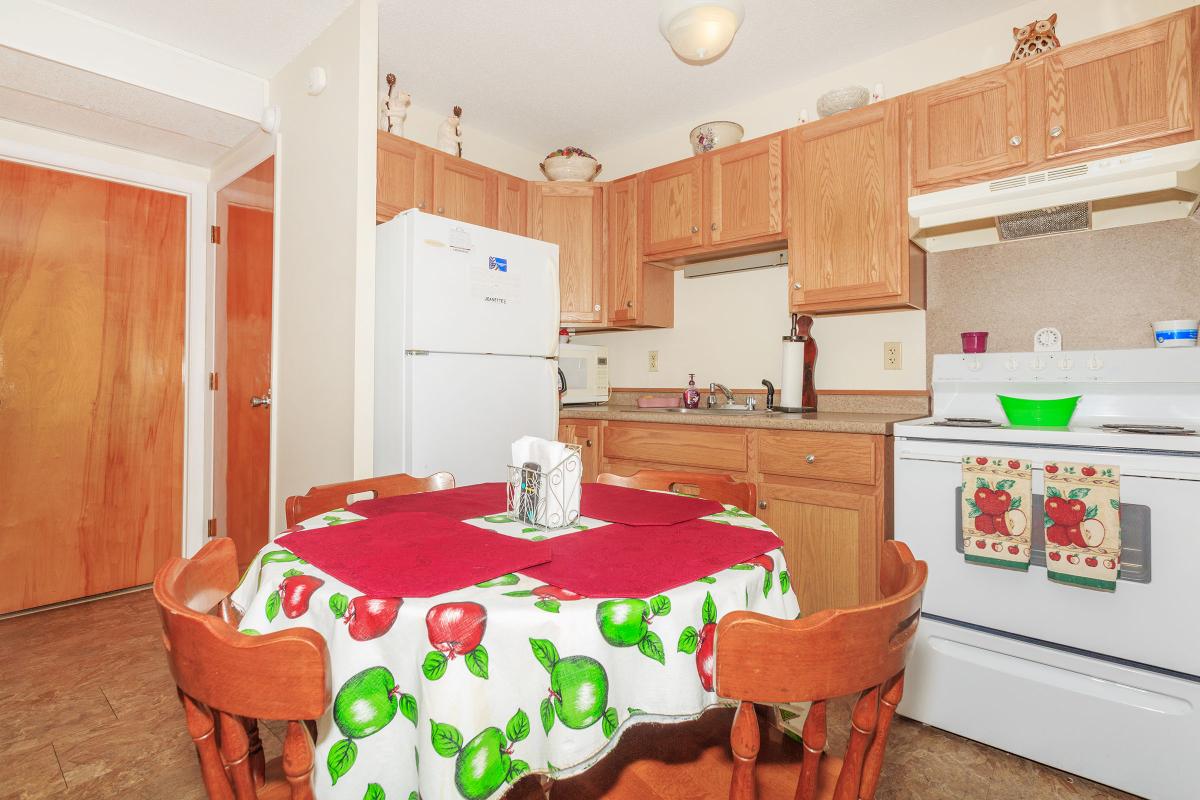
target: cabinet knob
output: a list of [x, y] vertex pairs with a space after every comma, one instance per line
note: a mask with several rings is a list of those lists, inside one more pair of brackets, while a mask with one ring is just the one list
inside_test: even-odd
[[692, 225], [691, 229], [691, 233], [698, 233], [700, 227]]
[[761, 509], [766, 509], [768, 506], [767, 501], [761, 499], [758, 503], [758, 508]]
[[1018, 135], [1015, 135], [1010, 138], [1009, 142], [1011, 146], [1015, 147], [1019, 146], [1022, 142], [1022, 137]]
[[718, 226], [716, 222], [712, 222], [710, 227], [712, 231], [716, 231], [718, 230]]
[[444, 213], [444, 207], [438, 207], [437, 209], [437, 213], [440, 214]]
[[601, 311], [601, 305], [599, 304], [594, 304], [593, 309], [594, 312], [598, 312]]
[[625, 304], [627, 308], [633, 308], [635, 302], [631, 300], [627, 300]]
[[1049, 134], [1052, 138], [1056, 138], [1062, 135], [1063, 131], [1062, 126], [1054, 126], [1049, 130]]
[[420, 210], [424, 210], [425, 209], [425, 205], [424, 201], [422, 201], [417, 204], [417, 208]]
[[802, 288], [802, 284], [800, 282], [796, 282], [792, 284], [792, 288], [798, 290]]
[[816, 459], [814, 454], [808, 454], [805, 458], [806, 463], [811, 465], [815, 463]]

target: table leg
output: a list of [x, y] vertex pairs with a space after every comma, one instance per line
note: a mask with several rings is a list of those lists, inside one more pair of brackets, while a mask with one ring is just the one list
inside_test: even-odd
[[539, 775], [537, 776], [543, 796], [546, 800], [550, 800], [551, 796], [551, 791], [554, 783], [554, 779], [547, 775]]

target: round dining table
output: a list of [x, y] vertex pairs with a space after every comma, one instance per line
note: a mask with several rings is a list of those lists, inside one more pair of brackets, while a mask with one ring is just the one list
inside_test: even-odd
[[[722, 702], [714, 691], [716, 621], [727, 612], [747, 610], [794, 620], [800, 611], [781, 548], [649, 597], [596, 599], [583, 597], [515, 572], [432, 597], [384, 599], [368, 597], [272, 541], [257, 553], [230, 600], [242, 615], [238, 628], [253, 635], [306, 626], [320, 634], [328, 646], [332, 704], [317, 724], [315, 797], [343, 800], [479, 800], [499, 796], [526, 773], [562, 779], [586, 770], [613, 747], [624, 730], [641, 722], [683, 722]], [[549, 532], [519, 522], [503, 508], [462, 522], [523, 540], [551, 540], [610, 524], [582, 516], [571, 527]], [[761, 520], [731, 505], [703, 520], [769, 531]], [[340, 525], [365, 518], [342, 508], [304, 521], [291, 532]]]

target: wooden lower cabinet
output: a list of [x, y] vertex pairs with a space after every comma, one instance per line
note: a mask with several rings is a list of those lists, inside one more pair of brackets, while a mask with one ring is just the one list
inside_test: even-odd
[[584, 482], [594, 482], [600, 471], [601, 436], [600, 423], [595, 421], [564, 421], [560, 422], [558, 433], [558, 438], [560, 442], [576, 444], [580, 446]]

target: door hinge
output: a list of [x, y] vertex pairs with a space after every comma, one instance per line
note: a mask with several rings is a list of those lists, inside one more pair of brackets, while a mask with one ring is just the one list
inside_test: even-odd
[[208, 388], [212, 391], [217, 391], [219, 387], [219, 374], [216, 372], [210, 372], [208, 378]]
[[217, 245], [221, 245], [221, 227], [213, 224], [210, 228], [210, 242]]
[[210, 518], [207, 522], [207, 536], [214, 539], [217, 535], [217, 522], [216, 518]]

